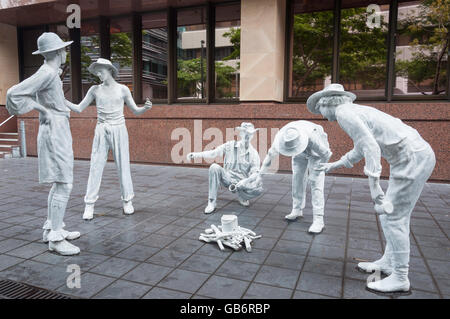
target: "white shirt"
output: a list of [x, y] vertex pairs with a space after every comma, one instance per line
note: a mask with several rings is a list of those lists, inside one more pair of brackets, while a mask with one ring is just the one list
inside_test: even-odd
[[403, 123], [401, 120], [372, 107], [355, 104], [342, 104], [337, 107], [336, 114], [336, 119], [340, 126], [352, 139], [355, 147], [341, 158], [346, 167], [352, 167], [354, 163], [358, 162], [365, 157], [365, 163], [364, 172], [366, 176], [379, 177], [381, 173], [381, 156], [385, 157], [389, 162], [395, 154], [397, 145], [407, 137], [412, 140], [421, 139], [417, 131], [411, 127]]
[[258, 153], [250, 143], [246, 150], [244, 143], [240, 140], [238, 141], [229, 141], [226, 143], [219, 146], [215, 150], [201, 152], [203, 157], [212, 158], [219, 156], [224, 156], [224, 168], [230, 175], [233, 179], [240, 180], [248, 177], [254, 173], [258, 172], [260, 168], [260, 158]]

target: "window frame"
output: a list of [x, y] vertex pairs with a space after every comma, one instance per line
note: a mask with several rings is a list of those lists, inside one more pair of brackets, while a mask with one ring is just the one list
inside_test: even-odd
[[[391, 0], [389, 4], [389, 20], [387, 44], [387, 54], [386, 65], [387, 75], [385, 81], [385, 94], [382, 96], [366, 96], [356, 101], [384, 101], [388, 102], [405, 101], [434, 101], [438, 100], [445, 101], [450, 101], [450, 45], [448, 49], [447, 61], [447, 85], [445, 94], [421, 96], [413, 95], [393, 95], [395, 80], [395, 55], [396, 45], [395, 41], [397, 25], [399, 0]], [[285, 38], [284, 95], [284, 103], [302, 102], [306, 102], [307, 98], [301, 97], [295, 97], [289, 96], [289, 81], [291, 70], [289, 63], [291, 46], [292, 28], [292, 24], [294, 15], [293, 10], [294, 0], [286, 0], [286, 13]], [[333, 47], [332, 78], [333, 83], [339, 82], [339, 50], [342, 0], [334, 0], [334, 7]]]

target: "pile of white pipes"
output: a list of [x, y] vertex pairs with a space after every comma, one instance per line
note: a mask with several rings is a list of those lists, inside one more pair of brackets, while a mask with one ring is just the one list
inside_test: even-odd
[[247, 252], [251, 252], [251, 244], [253, 240], [263, 237], [261, 235], [257, 235], [249, 229], [239, 226], [238, 224], [237, 215], [223, 215], [221, 219], [222, 225], [217, 226], [213, 225], [209, 228], [205, 230], [205, 232], [200, 234], [199, 240], [207, 242], [216, 242], [221, 250], [225, 250], [225, 246], [229, 247], [237, 251], [238, 250], [242, 249], [243, 245], [244, 245]]

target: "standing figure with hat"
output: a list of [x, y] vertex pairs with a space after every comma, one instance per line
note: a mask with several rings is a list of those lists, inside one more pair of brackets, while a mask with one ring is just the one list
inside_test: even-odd
[[118, 69], [107, 59], [100, 58], [90, 65], [88, 69], [91, 73], [99, 77], [102, 82], [100, 85], [91, 86], [81, 103], [77, 105], [66, 100], [66, 105], [73, 111], [80, 113], [95, 100], [98, 116], [92, 148], [90, 166], [90, 170], [86, 194], [84, 199], [85, 203], [85, 207], [83, 219], [88, 220], [92, 219], [94, 214], [94, 205], [97, 200], [103, 172], [108, 156], [109, 150], [112, 150], [113, 157], [117, 167], [121, 190], [123, 206], [123, 210], [125, 214], [133, 214], [134, 210], [132, 202], [134, 195], [130, 169], [129, 148], [129, 142], [127, 129], [125, 123], [124, 113], [123, 111], [125, 102], [135, 115], [141, 115], [152, 107], [152, 102], [148, 99], [143, 107], [138, 107], [134, 101], [129, 88], [127, 86], [117, 83], [114, 78], [118, 76]]
[[48, 215], [43, 227], [43, 241], [48, 243], [49, 250], [54, 251], [62, 255], [74, 255], [79, 253], [80, 249], [66, 240], [75, 240], [80, 237], [80, 232], [69, 232], [65, 230], [63, 219], [72, 188], [73, 180], [73, 158], [72, 139], [69, 121], [70, 111], [66, 106], [60, 76], [61, 72], [60, 65], [66, 62], [66, 48], [73, 41], [65, 42], [56, 34], [51, 32], [45, 32], [37, 40], [38, 50], [33, 55], [41, 54], [45, 59], [43, 64], [36, 73], [20, 83], [12, 87], [7, 91], [6, 106], [10, 114], [23, 114], [36, 109], [39, 113], [39, 129], [37, 141], [39, 172], [39, 183], [52, 185], [48, 198]]
[[[375, 108], [352, 103], [357, 97], [352, 93], [346, 92], [341, 84], [331, 84], [323, 90], [315, 93], [308, 98], [307, 107], [312, 113], [321, 114], [330, 121], [337, 121], [341, 127], [352, 139], [355, 147], [335, 162], [324, 164], [320, 167], [327, 172], [343, 166], [349, 168], [364, 158], [365, 160], [364, 174], [368, 176], [371, 196], [375, 204], [375, 209], [380, 214], [380, 221], [386, 240], [384, 255], [379, 259], [373, 262], [362, 262], [358, 264], [358, 268], [366, 272], [380, 271], [390, 276], [383, 279], [366, 284], [368, 289], [377, 292], [402, 292], [409, 291], [410, 287], [408, 276], [410, 248], [409, 235], [409, 228], [411, 213], [427, 180], [433, 171], [436, 161], [434, 152], [428, 143], [421, 137], [417, 131], [400, 120]], [[385, 195], [379, 183], [381, 171], [381, 155], [385, 158], [390, 165], [390, 174], [388, 187]]]
[[209, 193], [208, 204], [204, 211], [205, 214], [211, 214], [216, 208], [217, 193], [220, 185], [227, 187], [233, 192], [237, 192], [239, 203], [245, 207], [249, 206], [249, 199], [259, 196], [263, 191], [261, 178], [259, 178], [260, 160], [259, 154], [250, 142], [254, 135], [259, 129], [255, 129], [253, 123], [243, 122], [240, 127], [235, 127], [239, 131], [240, 141], [230, 141], [217, 147], [216, 149], [208, 151], [189, 153], [187, 156], [188, 160], [192, 160], [196, 158], [215, 158], [219, 156], [224, 156], [224, 166], [222, 167], [215, 163], [210, 166], [209, 171]]
[[275, 138], [271, 148], [263, 162], [260, 174], [267, 174], [273, 158], [279, 154], [292, 157], [292, 191], [293, 207], [291, 213], [285, 216], [286, 219], [293, 220], [303, 216], [303, 210], [306, 204], [306, 189], [309, 180], [311, 184], [313, 215], [313, 222], [308, 231], [314, 234], [321, 233], [324, 227], [324, 189], [325, 173], [316, 169], [322, 163], [326, 163], [332, 155], [326, 134], [321, 126], [308, 121], [301, 120], [289, 123], [280, 129]]

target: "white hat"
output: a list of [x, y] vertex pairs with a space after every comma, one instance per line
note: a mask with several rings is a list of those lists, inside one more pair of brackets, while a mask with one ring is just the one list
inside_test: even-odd
[[61, 49], [73, 43], [73, 41], [64, 42], [56, 33], [50, 32], [44, 32], [44, 33], [40, 35], [37, 41], [38, 50], [33, 52], [32, 54], [34, 55], [55, 51]]
[[238, 130], [243, 132], [250, 135], [253, 134], [259, 130], [259, 128], [255, 129], [253, 124], [248, 122], [242, 122], [240, 126], [235, 128]]
[[96, 75], [95, 70], [98, 66], [101, 66], [106, 67], [111, 69], [113, 77], [116, 77], [118, 73], [118, 71], [116, 67], [112, 64], [110, 60], [102, 58], [98, 58], [96, 62], [94, 62], [88, 67], [88, 71], [93, 74]]
[[306, 104], [309, 111], [315, 114], [320, 114], [320, 112], [317, 108], [317, 103], [320, 99], [322, 97], [336, 95], [344, 95], [350, 97], [353, 102], [356, 98], [356, 95], [350, 92], [345, 91], [343, 86], [341, 84], [333, 83], [323, 89], [323, 90], [316, 92], [309, 97]]
[[303, 133], [296, 127], [288, 124], [281, 129], [277, 134], [274, 140], [273, 144], [280, 154], [287, 156], [294, 156], [303, 152], [306, 148], [308, 144], [308, 139], [307, 135]]

